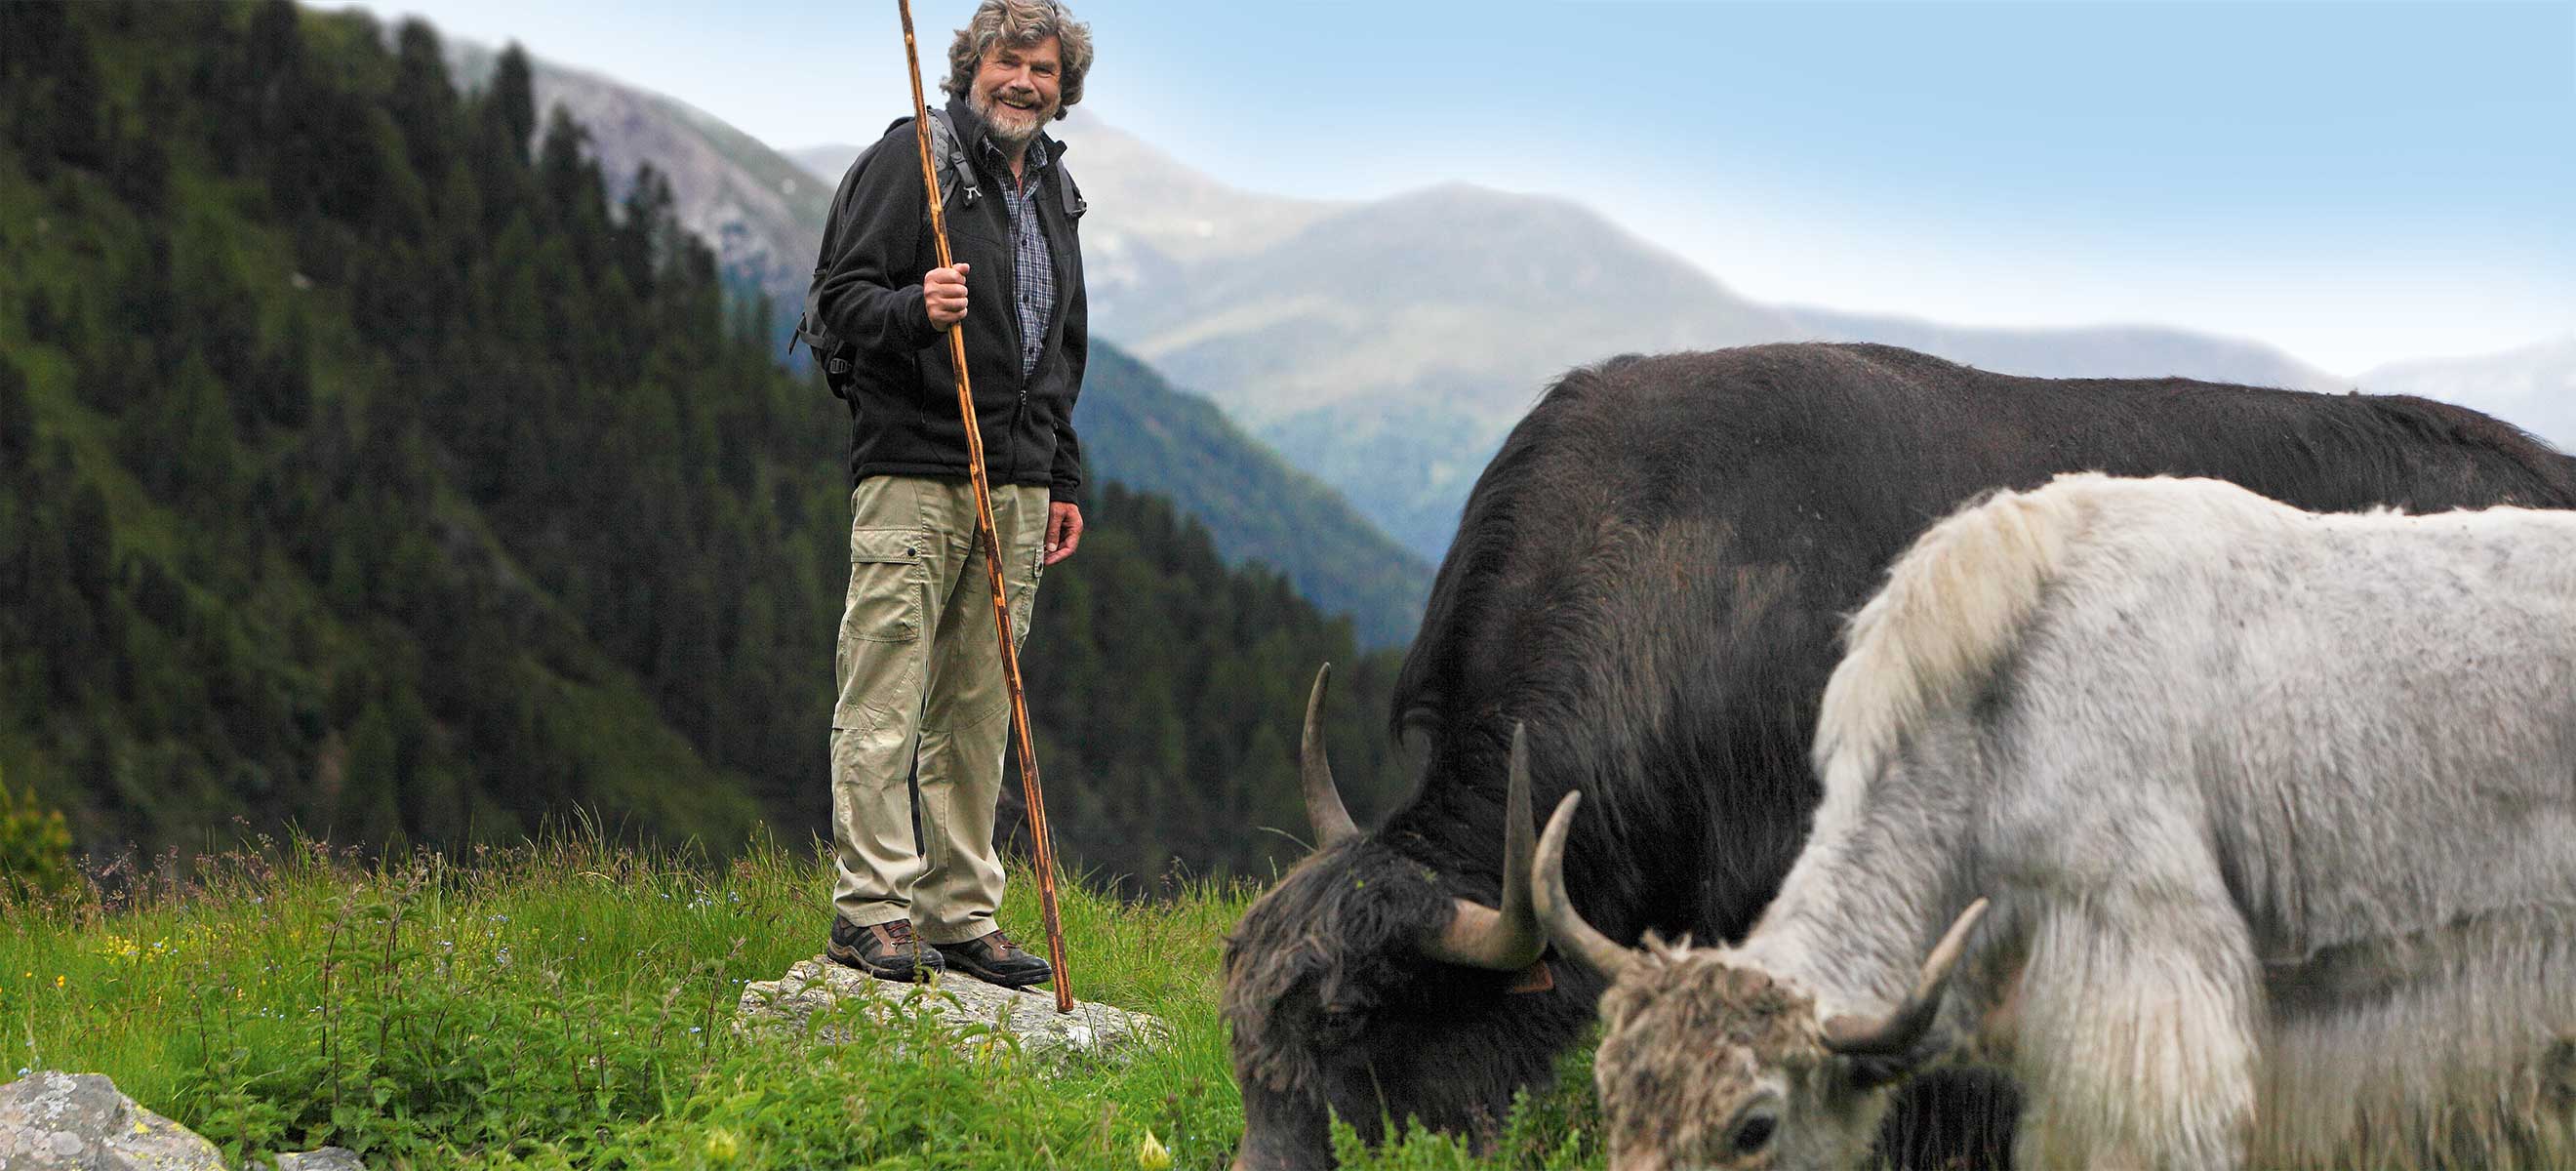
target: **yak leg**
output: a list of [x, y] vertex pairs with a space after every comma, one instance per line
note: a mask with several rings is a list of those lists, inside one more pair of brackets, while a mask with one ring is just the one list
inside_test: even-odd
[[2084, 1167], [2166, 1171], [2242, 1168], [2246, 1159], [2255, 1107], [2255, 967], [2246, 928], [2221, 890], [2188, 890], [2202, 884], [2169, 872], [2162, 881], [2117, 884], [2113, 889], [2029, 896], [2042, 905], [2021, 990], [2018, 1073], [2031, 1098], [2016, 1151], [2016, 1166], [2029, 1168]]

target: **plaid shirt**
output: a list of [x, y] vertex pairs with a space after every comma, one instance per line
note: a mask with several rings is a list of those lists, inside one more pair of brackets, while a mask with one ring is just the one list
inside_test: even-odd
[[1042, 173], [1051, 161], [1044, 138], [1033, 138], [1027, 147], [1023, 178], [1016, 184], [1010, 183], [1008, 158], [987, 137], [982, 143], [986, 170], [996, 177], [1011, 223], [1014, 252], [1014, 305], [1021, 332], [1021, 372], [1024, 378], [1034, 371], [1041, 355], [1044, 333], [1058, 297], [1052, 260], [1036, 204]]

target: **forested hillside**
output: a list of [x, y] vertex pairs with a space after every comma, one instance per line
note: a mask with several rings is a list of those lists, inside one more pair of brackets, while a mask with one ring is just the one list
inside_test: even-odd
[[1097, 473], [1173, 499], [1184, 512], [1205, 522], [1219, 551], [1235, 564], [1259, 560], [1290, 576], [1301, 595], [1329, 613], [1350, 614], [1363, 647], [1403, 647], [1419, 627], [1433, 572], [1433, 565], [1377, 528], [1336, 492], [1239, 428], [1209, 399], [1174, 387], [1151, 368], [1107, 342], [1095, 341], [1076, 418], [1088, 465]]
[[[584, 807], [625, 832], [728, 849], [764, 818], [800, 837], [820, 825], [831, 653], [846, 558], [846, 412], [818, 389], [779, 370], [758, 309], [729, 307], [710, 253], [673, 221], [667, 185], [645, 173], [616, 205], [569, 119], [538, 120], [523, 55], [508, 53], [488, 86], [460, 97], [426, 25], [387, 38], [364, 14], [302, 14], [290, 2], [167, 4], [0, 3], [0, 521], [0, 770], [69, 814], [85, 847], [199, 848], [291, 822], [348, 844], [499, 841]], [[1319, 659], [1352, 659], [1349, 623], [1322, 618], [1273, 573], [1230, 571], [1164, 500], [1103, 485], [1082, 554], [1049, 574], [1028, 656], [1052, 813], [1069, 863], [1121, 873], [1260, 871], [1296, 847], [1255, 824], [1299, 829], [1289, 748], [1306, 681]], [[1401, 784], [1380, 726], [1393, 664], [1384, 653], [1346, 669], [1333, 714], [1337, 763], [1364, 816]]]

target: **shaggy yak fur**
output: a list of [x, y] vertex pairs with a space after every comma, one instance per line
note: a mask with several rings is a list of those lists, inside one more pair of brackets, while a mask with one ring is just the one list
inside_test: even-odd
[[2576, 1166], [2576, 1105], [2567, 1070], [2576, 1041], [2576, 514], [2505, 508], [2424, 516], [2307, 514], [2218, 481], [2077, 476], [2030, 493], [2003, 493], [1929, 530], [1852, 624], [1851, 650], [1826, 688], [1814, 755], [1826, 789], [1811, 838], [1774, 903], [1740, 947], [1637, 952], [1602, 1001], [1608, 1032], [1595, 1063], [1618, 1171], [1750, 1165], [1819, 1171], [1857, 1164], [1875, 1131], [1876, 1079], [1824, 1042], [1834, 1018], [1885, 1020], [1910, 996], [1933, 943], [1979, 898], [1991, 909], [1965, 933], [1946, 1015], [1906, 1051], [1928, 1057], [1966, 1021], [1998, 1021], [2029, 1099], [2016, 1154], [2021, 1166], [2159, 1169]]
[[[1788, 344], [1607, 362], [1565, 375], [1508, 437], [1474, 489], [1399, 680], [1397, 726], [1414, 734], [1425, 761], [1416, 791], [1371, 834], [1310, 856], [1249, 911], [1227, 947], [1224, 1006], [1248, 1120], [1239, 1163], [1260, 1169], [1328, 1167], [1327, 1110], [1376, 1139], [1386, 1119], [1474, 1133], [1505, 1114], [1514, 1090], [1542, 1085], [1591, 1019], [1600, 981], [1559, 963], [1549, 991], [1513, 993], [1514, 977], [1424, 960], [1416, 942], [1448, 921], [1452, 895], [1492, 903], [1499, 887], [1505, 751], [1514, 722], [1526, 723], [1539, 808], [1578, 788], [1590, 796], [1569, 862], [1583, 913], [1622, 942], [1652, 928], [1712, 941], [1737, 938], [1772, 897], [1798, 851], [1819, 790], [1805, 757], [1840, 623], [1922, 528], [1978, 494], [2079, 470], [2220, 477], [2309, 509], [2434, 511], [2495, 503], [2576, 506], [2576, 468], [2516, 429], [2473, 411], [2413, 398], [2308, 394], [2176, 380], [2044, 380], [1993, 374], [1881, 345]], [[2009, 1101], [1981, 1115], [1957, 1105], [1892, 1114], [1987, 1143], [2015, 1112]], [[1895, 1151], [1922, 1148], [1924, 1132], [1890, 1131]], [[1929, 1166], [1959, 1153], [1924, 1151]]]

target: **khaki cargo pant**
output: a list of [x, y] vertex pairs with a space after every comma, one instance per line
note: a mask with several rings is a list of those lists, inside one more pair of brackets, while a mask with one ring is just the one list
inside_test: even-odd
[[[1003, 873], [994, 844], [995, 815], [1011, 721], [1008, 694], [994, 632], [990, 587], [976, 531], [972, 486], [964, 479], [880, 475], [864, 480], [852, 494], [851, 574], [836, 656], [838, 695], [830, 741], [837, 913], [861, 927], [910, 917], [927, 943], [956, 943], [988, 933], [1003, 890]], [[1039, 580], [1049, 496], [1043, 487], [996, 485], [991, 496], [997, 532], [1006, 560], [1003, 576], [1015, 634], [1025, 638]], [[921, 834], [913, 833], [916, 795]]]

